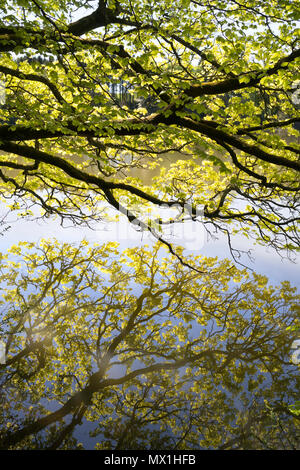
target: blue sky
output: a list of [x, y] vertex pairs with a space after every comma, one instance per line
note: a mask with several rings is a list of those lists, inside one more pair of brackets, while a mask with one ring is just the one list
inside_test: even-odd
[[[147, 234], [135, 231], [124, 219], [119, 224], [111, 223], [101, 223], [95, 226], [95, 230], [81, 227], [61, 227], [58, 220], [48, 219], [37, 221], [31, 221], [20, 219], [10, 224], [11, 228], [0, 237], [0, 251], [5, 252], [11, 244], [16, 244], [20, 241], [30, 241], [36, 243], [42, 238], [55, 238], [59, 241], [75, 243], [85, 239], [92, 243], [115, 241], [120, 244], [120, 249], [154, 243], [154, 238]], [[259, 273], [267, 276], [272, 284], [277, 284], [283, 281], [288, 280], [300, 290], [300, 254], [295, 255], [295, 262], [281, 258], [274, 250], [265, 246], [253, 246], [251, 241], [241, 236], [235, 236], [234, 241], [234, 246], [243, 250], [252, 249], [253, 261], [243, 256], [243, 263]], [[225, 237], [220, 235], [217, 241], [209, 240], [200, 225], [191, 224], [179, 232], [176, 242], [186, 248], [185, 255], [193, 254], [223, 258], [230, 258], [229, 248]], [[0, 206], [0, 214], [4, 212], [3, 206]]]

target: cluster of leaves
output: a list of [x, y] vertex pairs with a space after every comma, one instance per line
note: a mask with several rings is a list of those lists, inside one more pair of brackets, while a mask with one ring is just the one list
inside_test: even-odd
[[[138, 220], [138, 213], [129, 211], [120, 204], [121, 197], [127, 197], [129, 204], [137, 199], [140, 205], [182, 204], [202, 205], [205, 224], [229, 235], [228, 223], [280, 251], [298, 249], [299, 245], [299, 133], [294, 126], [299, 120], [297, 100], [293, 98], [299, 70], [299, 50], [297, 46], [299, 12], [294, 2], [273, 0], [267, 3], [262, 1], [182, 0], [176, 2], [143, 0], [137, 2], [100, 0], [93, 11], [87, 10], [87, 1], [1, 1], [2, 14], [0, 22], [0, 72], [6, 87], [6, 102], [0, 111], [0, 165], [1, 193], [4, 198], [15, 196], [31, 200], [42, 207], [42, 216], [51, 214], [78, 223], [89, 223], [102, 217], [98, 204], [103, 200], [161, 241], [165, 238], [148, 224]], [[179, 153], [198, 164], [195, 174], [192, 165], [174, 164], [166, 188], [162, 192], [161, 179], [147, 187], [129, 177], [133, 168], [152, 168], [165, 153], [176, 161]], [[121, 82], [137, 106], [128, 107], [113, 90]], [[181, 175], [178, 190], [170, 190], [177, 170]], [[207, 168], [206, 159], [215, 164]]]
[[[298, 368], [290, 362], [290, 348], [295, 334], [288, 329], [299, 315], [299, 296], [287, 281], [278, 287], [270, 286], [265, 277], [238, 269], [227, 260], [219, 262], [214, 258], [199, 257], [188, 262], [200, 263], [205, 273], [200, 274], [171, 259], [159, 245], [152, 248], [129, 249], [120, 254], [115, 243], [91, 246], [84, 241], [77, 245], [64, 244], [60, 246], [54, 241], [42, 240], [38, 247], [23, 241], [1, 256], [1, 284], [4, 288], [1, 303], [1, 332], [6, 341], [6, 363], [1, 365], [1, 447], [14, 449], [35, 448], [76, 448], [73, 431], [80, 423], [92, 422], [98, 449], [121, 448], [228, 448], [289, 448], [297, 446], [297, 414], [290, 411], [288, 405], [295, 400], [299, 382]], [[280, 420], [281, 426], [273, 425], [276, 420]]]
[[[176, 257], [164, 258], [158, 245], [152, 249], [128, 250], [120, 255], [115, 243], [93, 247], [84, 242], [77, 246], [44, 241], [37, 247], [23, 242], [1, 256], [1, 334], [6, 340], [6, 363], [1, 365], [1, 421], [0, 442], [1, 448], [74, 448], [79, 445], [72, 432], [85, 420], [96, 423], [93, 432], [99, 448], [297, 448], [299, 369], [290, 363], [289, 356], [299, 313], [299, 297], [288, 283], [274, 289], [264, 277], [239, 270], [228, 262], [200, 257], [187, 258], [165, 238], [163, 226], [188, 219], [226, 234], [232, 250], [231, 235], [241, 233], [280, 251], [299, 251], [299, 103], [294, 91], [299, 77], [298, 14], [297, 4], [288, 0], [201, 0], [137, 0], [99, 0], [93, 10], [87, 0], [0, 0], [0, 80], [5, 86], [5, 102], [0, 105], [0, 198], [23, 217], [36, 217], [36, 206], [41, 207], [41, 217], [55, 216], [82, 225], [103, 219], [106, 206], [114, 208], [141, 230], [148, 231]], [[143, 220], [141, 208], [179, 207], [182, 213], [174, 220]], [[166, 155], [172, 162], [145, 186], [134, 170], [156, 170]]]

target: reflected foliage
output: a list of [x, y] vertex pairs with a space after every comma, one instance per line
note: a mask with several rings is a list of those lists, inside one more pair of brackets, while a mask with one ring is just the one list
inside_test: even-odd
[[65, 449], [86, 448], [88, 439], [78, 439], [76, 432], [89, 424], [96, 449], [258, 449], [299, 449], [299, 416], [291, 411], [290, 405], [296, 401], [299, 388], [299, 369], [290, 361], [291, 345], [297, 333], [293, 329], [299, 315], [299, 296], [287, 281], [276, 287], [271, 286], [264, 276], [238, 269], [227, 260], [219, 261], [215, 258], [190, 257], [187, 263], [201, 265], [203, 275], [172, 259], [158, 243], [154, 248], [135, 248], [119, 253], [117, 243], [90, 246], [86, 241], [73, 245], [42, 240], [39, 246], [25, 242], [20, 243], [1, 256], [1, 334], [6, 342], [6, 363], [1, 365], [1, 422], [0, 441], [2, 449]]

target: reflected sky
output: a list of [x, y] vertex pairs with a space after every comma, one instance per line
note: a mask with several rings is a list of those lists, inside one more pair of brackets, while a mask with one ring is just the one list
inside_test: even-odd
[[[43, 238], [55, 238], [60, 242], [76, 243], [85, 238], [89, 243], [114, 241], [118, 242], [120, 251], [130, 247], [140, 247], [146, 245], [152, 246], [156, 241], [148, 234], [138, 232], [124, 220], [118, 225], [113, 223], [107, 224], [103, 223], [95, 226], [95, 230], [81, 227], [61, 227], [58, 221], [51, 219], [37, 221], [19, 220], [11, 224], [10, 230], [5, 232], [0, 239], [0, 251], [6, 251], [12, 244], [16, 244], [20, 241], [27, 241], [37, 243]], [[277, 284], [283, 281], [288, 280], [299, 289], [300, 285], [299, 266], [300, 256], [293, 262], [286, 259], [282, 259], [272, 250], [267, 247], [253, 246], [250, 241], [241, 237], [234, 237], [234, 247], [243, 250], [252, 249], [253, 261], [246, 257], [242, 258], [242, 262], [259, 273], [267, 276], [272, 284]], [[199, 224], [200, 229], [194, 229], [195, 223], [184, 233], [180, 233], [174, 238], [176, 244], [185, 246], [187, 255], [193, 254], [223, 258], [230, 258], [230, 252], [225, 238], [220, 235], [217, 240], [208, 239]], [[99, 439], [88, 437], [89, 431], [94, 428], [94, 424], [85, 421], [82, 426], [78, 427], [74, 434], [87, 449], [92, 449]], [[121, 370], [117, 367], [111, 371], [111, 377], [118, 377]], [[53, 411], [57, 408], [54, 401]]]
[[[20, 218], [16, 221], [9, 223], [10, 220], [16, 220], [16, 217], [8, 216], [8, 222], [11, 228], [0, 237], [0, 251], [6, 251], [8, 247], [21, 241], [27, 241], [37, 243], [43, 238], [51, 238], [55, 237], [58, 241], [75, 243], [85, 239], [91, 243], [97, 243], [113, 241], [118, 242], [120, 250], [136, 246], [153, 245], [156, 241], [153, 236], [147, 233], [138, 231], [127, 222], [125, 218], [121, 218], [119, 223], [105, 222], [95, 225], [93, 230], [87, 227], [61, 226], [59, 221], [51, 218], [42, 220], [27, 220]], [[286, 280], [290, 281], [295, 287], [300, 288], [300, 254], [293, 254], [292, 260], [279, 256], [271, 247], [256, 245], [251, 240], [237, 234], [232, 240], [234, 248], [244, 251], [251, 250], [251, 260], [247, 255], [243, 255], [238, 261], [261, 274], [267, 276], [272, 284], [277, 284]], [[177, 245], [185, 247], [185, 255], [202, 255], [211, 257], [226, 258], [232, 259], [226, 237], [221, 234], [216, 234], [217, 238], [213, 239], [207, 234], [200, 223], [189, 222], [183, 226], [178, 226], [176, 230], [168, 240]], [[6, 212], [3, 205], [0, 205], [0, 214]]]

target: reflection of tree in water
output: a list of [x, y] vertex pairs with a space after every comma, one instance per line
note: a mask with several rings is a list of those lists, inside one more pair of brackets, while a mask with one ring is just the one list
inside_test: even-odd
[[1, 366], [1, 448], [74, 448], [78, 445], [73, 435], [75, 428], [88, 421], [94, 423], [92, 435], [97, 437], [99, 449], [178, 449], [217, 448], [264, 449], [299, 448], [299, 417], [287, 407], [296, 400], [299, 387], [298, 368], [290, 363], [290, 347], [296, 333], [286, 329], [295, 323], [299, 309], [299, 297], [287, 282], [276, 288], [269, 286], [265, 277], [239, 270], [228, 261], [199, 257], [190, 258], [188, 263], [200, 265], [204, 274], [188, 269], [169, 257], [163, 259], [159, 244], [153, 249], [129, 249], [120, 256], [114, 243], [92, 247], [83, 242], [76, 246], [43, 241], [38, 245], [22, 243], [12, 248], [9, 255], [1, 256], [1, 285], [6, 288], [1, 303], [1, 331], [6, 343], [6, 364]]

